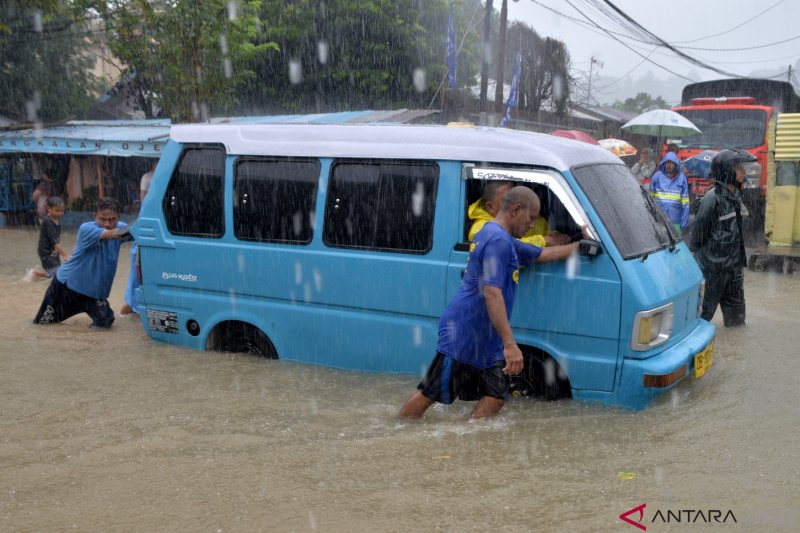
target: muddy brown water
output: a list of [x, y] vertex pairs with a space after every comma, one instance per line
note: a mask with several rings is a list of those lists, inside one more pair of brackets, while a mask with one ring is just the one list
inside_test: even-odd
[[[748, 327], [725, 331], [719, 315], [714, 367], [702, 380], [688, 379], [649, 408], [637, 413], [569, 401], [552, 403], [528, 399], [513, 399], [493, 421], [464, 421], [471, 404], [433, 408], [421, 422], [400, 422], [393, 416], [417, 383], [416, 376], [355, 373], [237, 355], [193, 351], [150, 341], [136, 319], [118, 319], [110, 332], [91, 331], [85, 314], [47, 328], [30, 323], [48, 283], [21, 281], [27, 267], [36, 265], [36, 231], [0, 227], [0, 531], [640, 531], [619, 519], [619, 514], [645, 503], [643, 522], [648, 531], [800, 531], [800, 297], [800, 277], [747, 272]], [[129, 260], [129, 246], [125, 244], [110, 301], [115, 310], [121, 307]], [[66, 230], [62, 240], [69, 250], [74, 243], [74, 231]], [[689, 514], [685, 510], [721, 511], [721, 515]]]

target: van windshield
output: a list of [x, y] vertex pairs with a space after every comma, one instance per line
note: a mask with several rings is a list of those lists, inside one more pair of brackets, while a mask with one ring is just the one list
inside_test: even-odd
[[617, 164], [601, 164], [574, 168], [572, 172], [581, 188], [588, 198], [613, 240], [616, 247], [625, 260], [643, 256], [662, 249], [679, 241], [672, 226], [626, 166]]

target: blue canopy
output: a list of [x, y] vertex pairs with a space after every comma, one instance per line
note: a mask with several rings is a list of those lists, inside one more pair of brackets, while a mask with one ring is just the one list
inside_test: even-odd
[[159, 157], [169, 137], [170, 119], [158, 120], [79, 121], [71, 121], [61, 125], [40, 129], [10, 130], [0, 131], [0, 153], [32, 153], [135, 157]]

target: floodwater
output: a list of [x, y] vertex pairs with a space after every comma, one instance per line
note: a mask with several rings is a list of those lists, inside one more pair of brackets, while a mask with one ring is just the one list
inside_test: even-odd
[[[719, 314], [714, 368], [699, 381], [691, 377], [648, 409], [637, 413], [568, 401], [555, 403], [526, 399], [512, 400], [493, 421], [466, 421], [470, 403], [432, 409], [421, 422], [401, 422], [393, 416], [418, 382], [414, 376], [353, 373], [237, 355], [198, 352], [150, 342], [136, 319], [118, 319], [110, 332], [91, 331], [85, 314], [47, 328], [30, 323], [48, 283], [21, 281], [26, 268], [36, 265], [36, 231], [0, 227], [0, 531], [392, 531], [639, 531], [618, 518], [621, 513], [645, 503], [643, 523], [651, 531], [797, 531], [800, 527], [800, 386], [800, 277], [747, 272], [748, 327], [723, 330]], [[110, 302], [120, 308], [129, 264], [129, 245], [124, 246]], [[65, 230], [62, 242], [71, 250], [75, 234]]]

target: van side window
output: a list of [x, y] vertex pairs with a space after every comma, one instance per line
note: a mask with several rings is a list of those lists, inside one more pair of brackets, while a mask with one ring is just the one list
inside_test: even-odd
[[172, 234], [181, 235], [220, 238], [224, 233], [224, 193], [225, 151], [222, 146], [188, 146], [183, 152], [179, 162], [167, 188], [162, 205], [167, 227]]
[[236, 162], [234, 178], [234, 206], [233, 213], [234, 231], [237, 238], [244, 240], [306, 244], [312, 240], [312, 227], [320, 165], [317, 160], [287, 158], [283, 159], [242, 159]]
[[426, 162], [368, 161], [337, 161], [333, 164], [327, 200], [323, 236], [324, 243], [331, 246], [414, 253], [426, 253], [431, 249], [432, 243], [434, 213], [439, 171], [438, 164]]
[[[540, 211], [536, 223], [528, 235], [537, 234], [543, 230], [546, 235], [556, 231], [580, 239], [580, 228], [574, 221], [560, 199], [546, 186], [539, 183], [529, 183], [518, 181], [510, 180], [516, 185], [521, 185], [530, 188], [536, 193], [540, 200]], [[476, 209], [473, 213], [469, 208], [481, 201], [483, 189], [486, 185], [486, 180], [469, 179], [466, 183], [466, 193], [465, 222], [463, 243], [469, 242], [468, 234], [475, 220], [487, 220], [492, 217], [483, 209]], [[483, 207], [483, 202], [474, 207]], [[465, 249], [464, 245], [459, 248]], [[480, 212], [480, 216], [475, 216]]]

